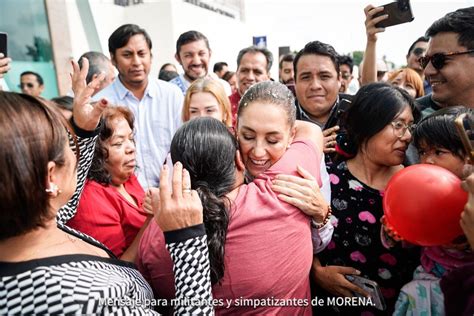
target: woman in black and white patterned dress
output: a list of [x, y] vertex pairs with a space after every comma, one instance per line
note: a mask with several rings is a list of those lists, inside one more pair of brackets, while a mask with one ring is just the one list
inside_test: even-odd
[[[94, 88], [100, 81], [101, 76], [86, 86], [84, 78], [88, 67], [84, 66], [81, 72], [74, 63], [73, 85], [75, 90], [74, 116], [70, 123], [75, 135], [75, 147], [78, 159], [70, 147], [64, 121], [57, 110], [35, 98], [25, 95], [0, 91], [0, 197], [1, 205], [0, 228], [0, 314], [82, 314], [111, 313], [128, 314], [155, 313], [152, 309], [153, 295], [149, 286], [133, 265], [119, 260], [104, 246], [91, 238], [69, 228], [63, 224], [64, 219], [73, 216], [91, 160], [102, 110], [107, 106], [107, 101], [102, 101], [93, 106], [87, 103]], [[182, 190], [181, 194], [172, 194], [165, 186], [161, 200], [161, 212], [155, 216], [158, 223], [166, 232], [167, 246], [173, 258], [178, 299], [199, 299], [201, 304], [182, 304], [175, 307], [178, 314], [213, 314], [211, 306], [202, 303], [212, 300], [210, 283], [208, 253], [204, 228], [202, 224], [202, 207], [196, 193], [189, 190], [189, 183], [184, 176], [181, 189], [173, 185], [173, 191]], [[178, 173], [179, 181], [172, 182], [181, 184], [182, 173]]]

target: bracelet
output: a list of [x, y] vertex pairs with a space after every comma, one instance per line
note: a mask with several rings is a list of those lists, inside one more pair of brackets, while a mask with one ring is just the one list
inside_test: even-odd
[[312, 227], [319, 229], [326, 225], [329, 221], [332, 214], [332, 209], [330, 205], [328, 205], [328, 210], [326, 215], [324, 219], [321, 223], [317, 223], [313, 218], [311, 222]]

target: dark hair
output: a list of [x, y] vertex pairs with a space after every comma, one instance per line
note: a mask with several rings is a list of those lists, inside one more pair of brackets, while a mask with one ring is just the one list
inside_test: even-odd
[[176, 72], [175, 71], [161, 70], [159, 73], [158, 79], [164, 80], [165, 81], [169, 81], [179, 76], [180, 75]]
[[279, 82], [271, 81], [264, 81], [252, 85], [243, 95], [239, 103], [238, 112], [237, 116], [240, 117], [247, 107], [252, 103], [257, 101], [271, 103], [282, 108], [287, 115], [287, 121], [290, 127], [294, 126], [296, 118], [296, 109], [294, 105], [295, 100], [293, 93], [289, 90], [287, 86]]
[[39, 85], [43, 85], [44, 83], [42, 76], [35, 72], [31, 71], [26, 71], [21, 73], [20, 78], [25, 75], [34, 75], [36, 78], [39, 84]]
[[297, 76], [297, 65], [300, 58], [305, 55], [321, 55], [329, 57], [333, 63], [335, 67], [338, 78], [339, 76], [339, 55], [331, 45], [317, 41], [306, 43], [305, 47], [298, 52], [295, 57], [294, 63], [294, 67], [295, 79]]
[[74, 99], [70, 96], [59, 96], [61, 97], [57, 97], [50, 100], [56, 104], [59, 108], [71, 111], [73, 110], [73, 103]]
[[466, 7], [447, 14], [433, 23], [426, 32], [426, 36], [432, 37], [439, 33], [446, 32], [452, 32], [458, 34], [458, 43], [468, 49], [474, 49], [474, 7]]
[[99, 52], [90, 51], [85, 53], [79, 58], [78, 63], [81, 70], [83, 66], [83, 58], [88, 59], [89, 63], [89, 68], [88, 73], [86, 77], [86, 83], [90, 83], [92, 80], [94, 75], [98, 75], [101, 73], [107, 74], [109, 71], [109, 66], [110, 60], [103, 54]]
[[160, 71], [160, 72], [164, 70], [166, 67], [171, 66], [175, 68], [176, 69], [175, 65], [171, 63], [165, 63], [161, 66]]
[[222, 70], [224, 67], [228, 67], [228, 64], [225, 62], [218, 62], [214, 64], [213, 68], [213, 72], [218, 72], [222, 71]]
[[293, 63], [295, 56], [294, 54], [285, 54], [287, 55], [283, 55], [280, 60], [279, 65], [279, 69], [282, 69], [283, 63], [284, 62], [289, 62]]
[[240, 62], [244, 55], [248, 53], [252, 54], [261, 53], [265, 56], [267, 62], [267, 66], [266, 68], [267, 72], [270, 72], [271, 67], [273, 63], [273, 55], [268, 49], [255, 46], [250, 46], [248, 47], [243, 49], [239, 51], [237, 58], [237, 66], [240, 67]]
[[143, 35], [150, 50], [152, 49], [152, 42], [150, 37], [146, 31], [137, 25], [133, 24], [124, 24], [118, 28], [113, 32], [109, 38], [108, 43], [109, 51], [111, 55], [114, 55], [117, 49], [124, 47], [129, 42], [130, 38], [136, 35]]
[[233, 76], [235, 75], [235, 72], [231, 71], [227, 71], [222, 77], [222, 79], [228, 82], [232, 77]]
[[413, 135], [414, 139], [414, 145], [419, 149], [422, 143], [424, 143], [430, 147], [439, 147], [447, 149], [463, 160], [467, 154], [463, 146], [462, 142], [455, 125], [455, 119], [460, 115], [464, 113], [469, 113], [471, 116], [474, 112], [473, 110], [463, 106], [454, 106], [443, 108], [427, 116], [418, 123]]
[[24, 234], [38, 227], [43, 227], [45, 221], [50, 220], [55, 217], [55, 213], [50, 211], [50, 197], [45, 190], [47, 190], [48, 162], [53, 161], [59, 166], [65, 166], [65, 148], [68, 144], [67, 133], [65, 127], [66, 121], [55, 107], [28, 95], [0, 91], [0, 199], [1, 203], [0, 228], [0, 240]]
[[181, 47], [189, 43], [197, 41], [202, 40], [205, 42], [207, 48], [210, 50], [209, 42], [206, 36], [203, 34], [197, 31], [192, 30], [181, 34], [178, 39], [176, 43], [176, 54], [179, 55]]
[[410, 54], [413, 50], [415, 47], [417, 43], [422, 42], [429, 42], [429, 37], [425, 36], [422, 36], [420, 37], [413, 42], [409, 48], [407, 55], [411, 55]]
[[102, 184], [107, 185], [111, 184], [112, 180], [111, 174], [109, 172], [104, 166], [109, 154], [105, 142], [113, 135], [114, 131], [111, 125], [112, 121], [117, 118], [124, 118], [128, 123], [133, 132], [134, 126], [134, 115], [128, 108], [120, 106], [115, 106], [113, 107], [108, 107], [102, 114], [102, 119], [103, 121], [95, 149], [94, 155], [91, 166], [88, 173], [87, 178]]
[[347, 65], [349, 67], [351, 75], [353, 72], [353, 65], [354, 67], [353, 59], [348, 55], [340, 55], [338, 59], [339, 63], [339, 67], [341, 65]]
[[376, 82], [363, 86], [354, 97], [351, 105], [346, 113], [343, 126], [346, 127], [348, 139], [356, 153], [366, 144], [368, 140], [384, 129], [387, 125], [391, 123], [396, 116], [402, 112], [407, 104], [413, 112], [415, 122], [419, 116], [415, 109], [414, 103], [414, 99], [404, 90], [384, 82]]
[[204, 225], [205, 225], [208, 242], [211, 271], [211, 278], [212, 284], [216, 284], [224, 275], [224, 249], [229, 220], [228, 208], [230, 203], [226, 196], [233, 188], [235, 184], [235, 158], [238, 147], [236, 139], [222, 122], [210, 117], [202, 117], [193, 119], [183, 124], [177, 131], [173, 138], [171, 145], [171, 155], [173, 163], [180, 161], [185, 169], [190, 173], [192, 189], [197, 190], [203, 205]]

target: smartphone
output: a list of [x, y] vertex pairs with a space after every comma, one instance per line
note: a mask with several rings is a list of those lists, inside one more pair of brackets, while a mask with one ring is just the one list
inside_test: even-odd
[[1, 53], [6, 57], [8, 56], [7, 45], [7, 33], [1, 33], [0, 31], [0, 53]]
[[462, 142], [465, 150], [468, 155], [469, 160], [470, 164], [474, 164], [474, 135], [472, 127], [473, 125], [473, 117], [467, 113], [460, 114], [455, 120], [455, 124]]
[[388, 18], [374, 25], [378, 28], [383, 28], [404, 23], [413, 21], [414, 19], [409, 0], [398, 0], [395, 2], [389, 3], [383, 6], [384, 10], [378, 13], [374, 17], [383, 15], [388, 14]]
[[[355, 285], [361, 288], [365, 291], [369, 293], [373, 306], [377, 309], [383, 311], [386, 309], [386, 304], [380, 289], [376, 282], [366, 278], [356, 275], [346, 275], [346, 279]], [[354, 296], [361, 297], [363, 295], [353, 292]]]

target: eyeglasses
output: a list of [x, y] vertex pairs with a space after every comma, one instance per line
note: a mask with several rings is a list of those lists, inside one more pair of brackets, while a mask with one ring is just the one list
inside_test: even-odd
[[31, 89], [32, 87], [33, 89], [34, 85], [33, 83], [21, 83], [20, 85], [19, 83], [19, 88], [23, 89], [25, 86]]
[[438, 70], [441, 70], [444, 66], [448, 57], [466, 54], [473, 53], [474, 49], [462, 52], [436, 53], [431, 56], [426, 55], [426, 56], [418, 58], [420, 63], [423, 68], [426, 68], [429, 62], [431, 62], [434, 68]]
[[344, 72], [342, 73], [341, 74], [341, 78], [345, 80], [346, 80], [350, 79], [351, 75], [352, 74]]
[[408, 125], [401, 121], [392, 121], [391, 124], [393, 128], [394, 135], [399, 138], [402, 138], [405, 134], [407, 130], [412, 134], [416, 126], [417, 125], [413, 124]]
[[415, 48], [412, 52], [413, 54], [417, 56], [421, 56], [426, 50], [420, 47]]

